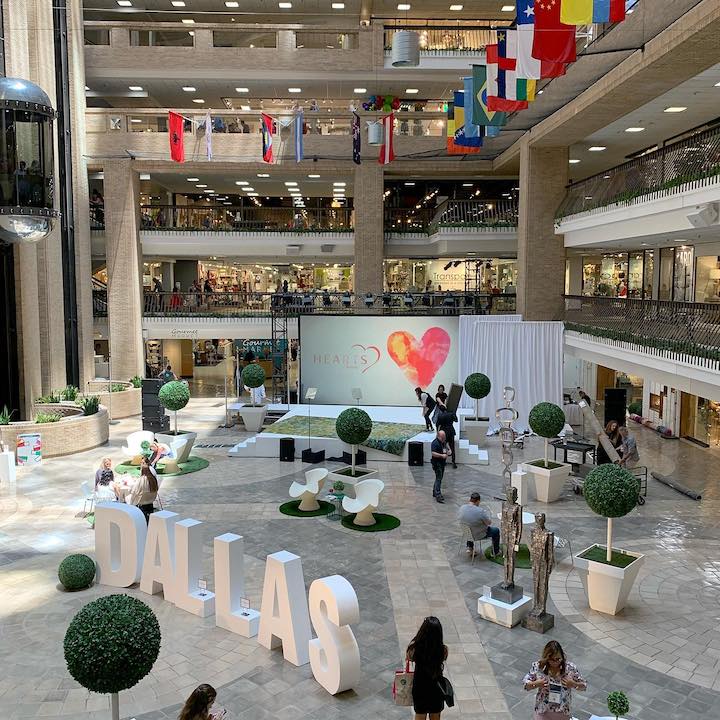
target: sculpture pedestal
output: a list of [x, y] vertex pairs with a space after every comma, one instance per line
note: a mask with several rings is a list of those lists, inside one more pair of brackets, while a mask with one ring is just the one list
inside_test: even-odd
[[523, 506], [527, 505], [530, 498], [530, 487], [532, 480], [532, 475], [523, 470], [519, 469], [523, 466], [517, 466], [520, 468], [516, 471], [511, 473], [511, 486], [516, 488], [518, 496], [517, 503]]
[[484, 595], [478, 598], [478, 614], [484, 619], [495, 623], [507, 628], [511, 628], [520, 623], [525, 616], [530, 612], [533, 602], [532, 598], [527, 596], [523, 596], [516, 602], [512, 604], [505, 603], [494, 599], [486, 595]]
[[544, 613], [540, 615], [535, 615], [530, 612], [522, 621], [522, 626], [529, 630], [543, 634], [554, 626], [554, 615], [548, 613]]
[[501, 583], [491, 587], [491, 598], [505, 604], [511, 605], [515, 603], [523, 597], [523, 588], [516, 584], [506, 588]]
[[15, 453], [11, 451], [4, 451], [0, 453], [0, 483], [4, 483], [11, 484], [16, 482], [16, 474]]
[[243, 610], [238, 610], [232, 613], [234, 617], [234, 626], [231, 630], [244, 637], [251, 638], [256, 636], [259, 630], [260, 612], [256, 610], [248, 608]]

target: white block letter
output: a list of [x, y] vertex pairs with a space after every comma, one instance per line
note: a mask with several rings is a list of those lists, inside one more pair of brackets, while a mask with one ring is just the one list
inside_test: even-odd
[[160, 511], [150, 515], [140, 586], [141, 590], [149, 594], [157, 594], [162, 590], [166, 601], [174, 602], [175, 568], [175, 525], [179, 517], [177, 513], [166, 511]]
[[309, 663], [309, 642], [312, 638], [301, 558], [285, 550], [267, 556], [261, 607], [261, 613], [258, 642], [270, 650], [282, 644], [285, 659], [297, 666]]
[[213, 614], [215, 606], [214, 593], [206, 590], [200, 590], [198, 582], [202, 576], [203, 523], [194, 519], [185, 519], [175, 524], [175, 591], [174, 600], [176, 607], [202, 617], [207, 617]]
[[95, 536], [97, 575], [98, 583], [115, 587], [129, 587], [139, 581], [146, 541], [147, 527], [143, 513], [138, 507], [119, 503], [99, 503], [95, 509]]
[[309, 652], [311, 668], [316, 681], [332, 695], [352, 688], [360, 681], [360, 655], [358, 645], [350, 624], [359, 622], [359, 603], [353, 587], [343, 576], [335, 575], [316, 580], [311, 584], [309, 592], [309, 608], [313, 627], [318, 637], [309, 642]]

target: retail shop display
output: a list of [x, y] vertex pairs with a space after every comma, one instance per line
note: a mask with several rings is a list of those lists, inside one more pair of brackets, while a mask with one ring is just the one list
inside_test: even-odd
[[554, 534], [545, 529], [545, 513], [537, 513], [535, 517], [535, 526], [531, 532], [531, 541], [529, 546], [533, 572], [534, 600], [532, 609], [522, 622], [523, 627], [542, 634], [554, 626], [554, 616], [546, 611], [548, 595], [549, 580], [554, 564]]
[[81, 554], [73, 554], [64, 558], [60, 564], [58, 570], [58, 578], [65, 589], [69, 591], [74, 591], [84, 589], [92, 585], [95, 575], [96, 570], [95, 561], [87, 555]]
[[565, 415], [562, 408], [552, 403], [542, 402], [533, 407], [530, 412], [528, 420], [531, 430], [544, 439], [545, 450], [544, 459], [534, 460], [524, 463], [524, 469], [533, 474], [536, 499], [541, 502], [550, 503], [557, 501], [561, 495], [572, 466], [566, 463], [560, 463], [549, 461], [549, 439], [558, 435], [565, 428]]

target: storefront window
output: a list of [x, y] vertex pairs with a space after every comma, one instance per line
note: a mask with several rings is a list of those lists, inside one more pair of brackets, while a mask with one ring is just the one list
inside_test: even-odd
[[673, 275], [674, 259], [674, 248], [662, 248], [660, 251], [660, 277], [658, 299], [664, 301], [668, 301], [672, 300]]
[[628, 291], [627, 281], [628, 269], [628, 255], [623, 253], [613, 253], [583, 257], [583, 294], [590, 296], [627, 297]]
[[720, 259], [716, 255], [698, 257], [696, 265], [696, 281], [695, 302], [720, 302]]
[[673, 290], [673, 300], [680, 302], [692, 302], [694, 297], [693, 280], [693, 270], [694, 248], [685, 246], [675, 249], [675, 264]]
[[695, 439], [712, 446], [720, 446], [720, 403], [713, 402], [700, 397], [697, 397], [697, 410], [695, 418]]
[[467, 289], [478, 289], [482, 292], [514, 292], [517, 285], [517, 262], [516, 258], [506, 259], [498, 258], [468, 261], [461, 259], [442, 258], [428, 260], [394, 259], [385, 261], [385, 288], [392, 292], [404, 292], [408, 290], [416, 292], [443, 292], [449, 290], [455, 292], [463, 292]]
[[645, 252], [644, 275], [643, 283], [645, 291], [644, 295], [645, 299], [652, 299], [653, 295], [654, 265], [655, 267], [655, 251], [651, 250]]
[[643, 270], [644, 260], [644, 256], [643, 252], [630, 253], [629, 260], [628, 285], [628, 297], [635, 298], [643, 298], [643, 279], [644, 275]]

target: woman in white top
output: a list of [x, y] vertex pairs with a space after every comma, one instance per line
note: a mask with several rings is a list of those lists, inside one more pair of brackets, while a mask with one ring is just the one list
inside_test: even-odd
[[153, 505], [158, 493], [159, 484], [156, 470], [148, 463], [147, 459], [143, 457], [141, 461], [140, 474], [134, 481], [130, 487], [129, 492], [125, 498], [125, 503], [135, 505], [145, 514], [147, 521], [153, 510]]
[[112, 469], [112, 461], [108, 456], [102, 459], [99, 469], [96, 471], [94, 487], [96, 498], [96, 502], [104, 502], [118, 500], [114, 488], [114, 473]]

